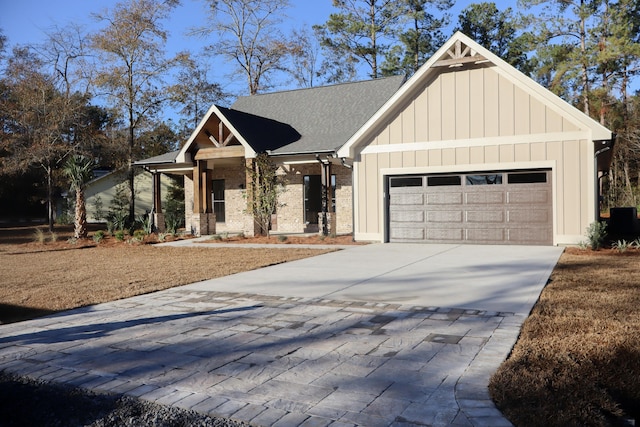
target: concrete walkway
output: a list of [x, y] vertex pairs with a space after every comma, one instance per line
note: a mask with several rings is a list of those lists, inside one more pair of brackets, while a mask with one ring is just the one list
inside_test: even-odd
[[418, 425], [501, 426], [510, 424], [493, 405], [487, 390], [488, 379], [512, 349], [522, 324], [539, 295], [563, 249], [545, 247], [425, 245], [388, 244], [360, 246], [307, 259], [60, 314], [30, 321], [0, 327], [0, 370], [79, 386], [98, 391], [123, 393], [156, 402], [266, 426], [401, 426]]

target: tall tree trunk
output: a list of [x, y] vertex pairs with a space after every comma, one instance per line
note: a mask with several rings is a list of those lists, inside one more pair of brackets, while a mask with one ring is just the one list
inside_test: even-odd
[[47, 165], [46, 169], [47, 189], [47, 206], [48, 228], [49, 232], [53, 232], [54, 228], [54, 212], [53, 189], [53, 179], [52, 175], [53, 173], [51, 165]]
[[86, 204], [84, 190], [78, 189], [76, 192], [75, 215], [75, 219], [74, 236], [77, 239], [86, 238], [87, 236]]
[[377, 55], [377, 36], [375, 20], [375, 0], [370, 0], [370, 16], [371, 20], [370, 25], [372, 48], [372, 78], [377, 80], [378, 76]]
[[[583, 110], [585, 114], [589, 116], [590, 112], [589, 101], [589, 85], [588, 64], [586, 44], [587, 37], [586, 28], [586, 19], [582, 16], [580, 19], [580, 49], [582, 74], [583, 94]], [[581, 0], [581, 13], [586, 0]]]
[[129, 109], [129, 147], [127, 171], [128, 175], [128, 183], [130, 192], [129, 205], [129, 220], [130, 224], [133, 224], [135, 217], [135, 179], [133, 167], [133, 163], [134, 133], [134, 116], [133, 105], [131, 105]]

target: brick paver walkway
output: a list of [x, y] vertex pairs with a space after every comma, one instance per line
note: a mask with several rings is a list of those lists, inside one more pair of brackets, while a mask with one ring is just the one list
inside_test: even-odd
[[493, 405], [487, 391], [488, 379], [508, 354], [524, 319], [522, 315], [459, 309], [267, 296], [178, 288], [69, 312], [50, 317], [0, 327], [0, 369], [21, 375], [79, 386], [98, 391], [123, 393], [152, 401], [265, 426], [388, 426], [421, 425], [497, 426], [510, 425]]

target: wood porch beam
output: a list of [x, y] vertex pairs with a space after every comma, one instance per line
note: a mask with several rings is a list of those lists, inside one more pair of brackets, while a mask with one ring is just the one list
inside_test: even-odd
[[238, 146], [217, 147], [201, 148], [196, 152], [195, 157], [195, 161], [202, 160], [210, 160], [228, 158], [241, 158], [245, 156], [245, 151], [243, 146], [237, 145]]
[[451, 59], [440, 60], [434, 63], [434, 67], [440, 67], [449, 66], [462, 65], [468, 63], [472, 63], [486, 61], [486, 58], [480, 55], [475, 55], [473, 56]]

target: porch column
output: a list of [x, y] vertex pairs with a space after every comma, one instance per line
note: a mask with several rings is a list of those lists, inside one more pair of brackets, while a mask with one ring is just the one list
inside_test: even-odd
[[201, 161], [196, 161], [196, 165], [194, 166], [193, 177], [193, 184], [194, 188], [193, 195], [193, 213], [196, 214], [204, 213], [204, 210], [202, 196], [203, 195], [202, 184], [203, 171], [205, 167], [205, 162]]
[[212, 199], [212, 183], [213, 171], [207, 168], [207, 164], [206, 160], [197, 160], [194, 167], [193, 178], [194, 191], [193, 196], [193, 204], [192, 230], [195, 235], [204, 235], [215, 234], [216, 230], [216, 220], [213, 212]]
[[164, 217], [161, 204], [162, 199], [161, 194], [161, 173], [157, 172], [153, 172], [153, 201], [152, 220], [154, 231], [164, 233], [166, 229]]
[[322, 197], [321, 224], [321, 233], [326, 236], [334, 232], [336, 230], [330, 225], [334, 222], [333, 213], [331, 212], [331, 192], [332, 188], [331, 183], [331, 162], [323, 162], [321, 168], [321, 189]]
[[212, 187], [213, 171], [205, 168], [202, 172], [202, 197], [203, 211], [206, 213], [213, 213], [212, 200]]

